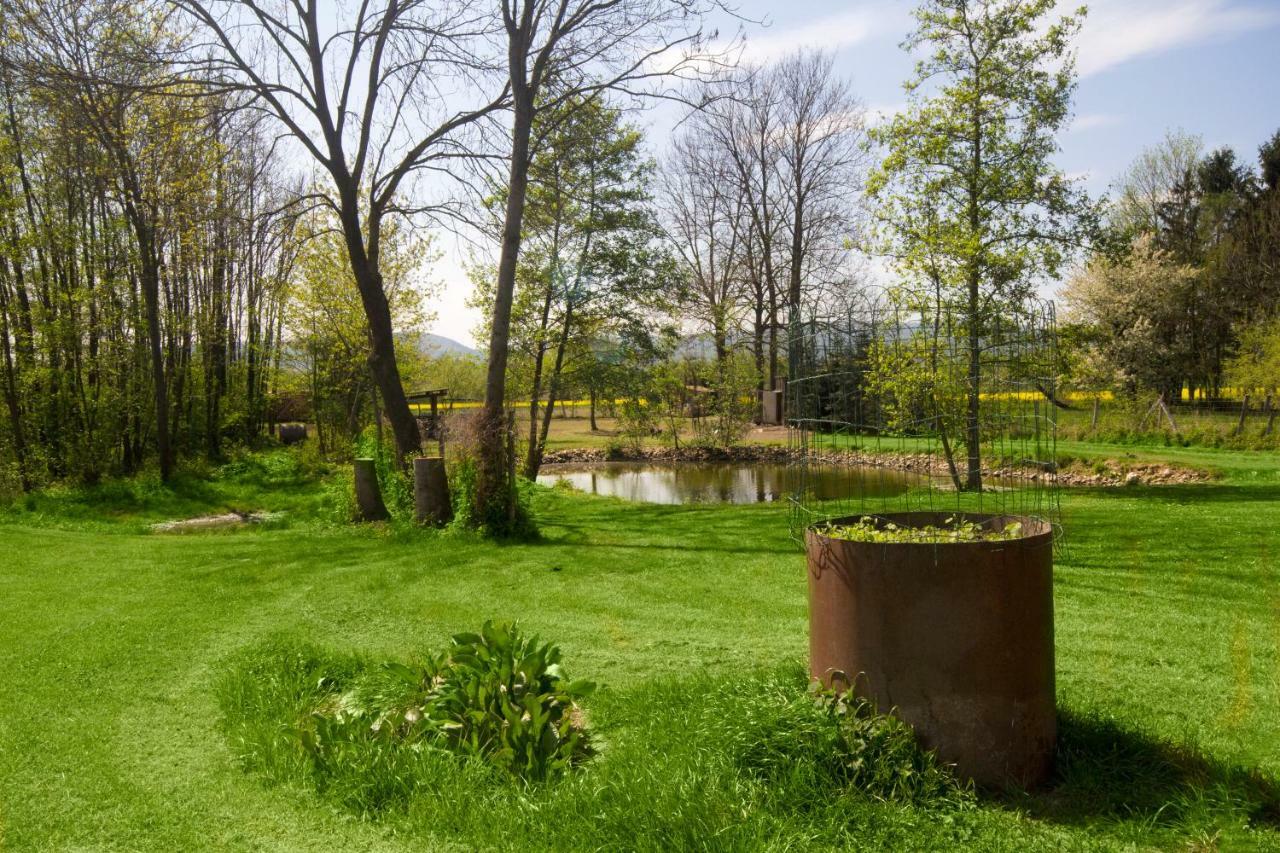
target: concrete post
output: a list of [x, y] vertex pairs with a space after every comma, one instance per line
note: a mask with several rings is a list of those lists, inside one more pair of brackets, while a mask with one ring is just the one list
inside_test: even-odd
[[374, 460], [369, 457], [354, 460], [354, 478], [358, 519], [362, 521], [383, 521], [390, 517], [381, 495]]
[[413, 461], [414, 483], [415, 518], [418, 523], [440, 526], [449, 522], [452, 518], [452, 507], [444, 460], [442, 457], [417, 457]]

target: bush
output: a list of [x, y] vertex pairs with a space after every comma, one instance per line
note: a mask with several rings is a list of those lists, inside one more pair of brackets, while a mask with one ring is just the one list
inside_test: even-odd
[[442, 763], [486, 768], [503, 776], [532, 782], [554, 779], [592, 755], [578, 702], [593, 691], [593, 683], [566, 679], [557, 646], [522, 636], [515, 626], [486, 623], [479, 634], [457, 634], [450, 649], [413, 666], [391, 661], [375, 667], [356, 658], [328, 658], [313, 648], [271, 646], [244, 659], [221, 683], [220, 693], [225, 729], [243, 762], [279, 778], [308, 777], [320, 793], [330, 792], [360, 811], [375, 811], [404, 798], [440, 773]]
[[903, 803], [946, 802], [963, 805], [972, 799], [971, 788], [962, 785], [932, 753], [919, 747], [912, 728], [895, 717], [877, 713], [872, 704], [851, 694], [841, 694], [813, 685], [808, 696], [792, 694], [779, 697], [778, 704], [747, 729], [738, 761], [745, 770], [763, 780], [771, 789], [808, 792], [825, 791], [870, 798], [878, 801]]
[[477, 531], [484, 535], [498, 538], [529, 539], [537, 538], [538, 533], [530, 505], [534, 486], [533, 482], [521, 477], [517, 478], [514, 520], [500, 507], [495, 508], [502, 515], [488, 518], [479, 517], [476, 510], [476, 494], [478, 471], [478, 464], [471, 452], [464, 448], [450, 465], [449, 475], [451, 499], [454, 511], [452, 526], [456, 529]]

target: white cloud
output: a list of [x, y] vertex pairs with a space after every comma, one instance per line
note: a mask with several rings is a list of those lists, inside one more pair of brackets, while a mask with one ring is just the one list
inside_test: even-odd
[[873, 6], [869, 4], [863, 7], [796, 26], [778, 28], [777, 24], [758, 33], [748, 32], [743, 57], [754, 63], [765, 64], [781, 58], [802, 48], [837, 51], [861, 42], [888, 29], [891, 23], [883, 6]]
[[1082, 77], [1097, 74], [1132, 60], [1211, 40], [1224, 38], [1244, 32], [1273, 26], [1280, 22], [1280, 7], [1273, 2], [1268, 6], [1252, 5], [1231, 0], [1114, 0], [1091, 4], [1079, 38], [1078, 70]]

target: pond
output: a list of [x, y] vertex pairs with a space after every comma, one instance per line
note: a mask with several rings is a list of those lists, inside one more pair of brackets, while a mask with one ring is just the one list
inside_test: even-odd
[[[634, 501], [664, 504], [721, 503], [761, 503], [785, 500], [795, 489], [800, 473], [798, 469], [775, 463], [686, 463], [611, 462], [580, 466], [574, 465], [546, 466], [537, 481], [547, 486], [565, 482], [577, 489], [592, 494], [612, 496]], [[929, 477], [896, 470], [870, 467], [834, 468], [824, 466], [810, 472], [817, 499], [893, 497], [902, 494], [911, 486], [929, 482]]]

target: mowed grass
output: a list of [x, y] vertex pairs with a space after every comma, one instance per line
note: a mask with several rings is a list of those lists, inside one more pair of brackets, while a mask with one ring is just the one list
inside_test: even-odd
[[[1064, 717], [1062, 774], [1054, 787], [1028, 796], [982, 796], [973, 809], [880, 804], [853, 796], [818, 809], [740, 779], [725, 753], [735, 712], [805, 657], [806, 612], [803, 558], [787, 538], [785, 509], [775, 506], [660, 507], [540, 490], [535, 500], [543, 541], [503, 546], [458, 536], [293, 523], [285, 528], [171, 536], [138, 533], [137, 524], [50, 524], [57, 507], [0, 525], [0, 668], [5, 688], [0, 723], [0, 848], [20, 850], [832, 849], [1280, 849], [1280, 481], [1275, 467], [1242, 455], [1212, 452], [1227, 478], [1209, 486], [1071, 492], [1063, 500], [1069, 539], [1056, 567], [1058, 691]], [[375, 658], [408, 659], [490, 619], [512, 619], [562, 646], [570, 673], [602, 683], [586, 710], [604, 745], [598, 760], [566, 782], [523, 790], [469, 778], [377, 817], [358, 816], [302, 786], [274, 785], [241, 767], [220, 728], [215, 685], [242, 650], [270, 641], [299, 642]], [[313, 486], [255, 488], [253, 509], [288, 501], [301, 514]]]

